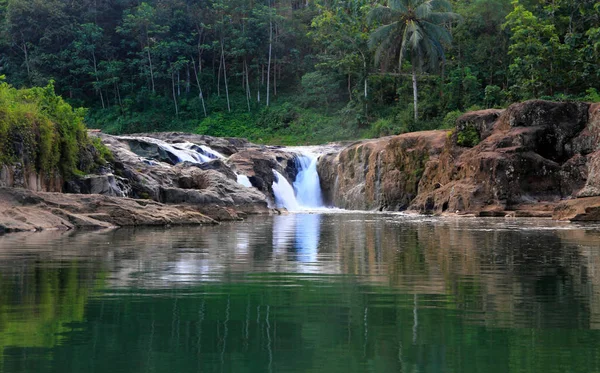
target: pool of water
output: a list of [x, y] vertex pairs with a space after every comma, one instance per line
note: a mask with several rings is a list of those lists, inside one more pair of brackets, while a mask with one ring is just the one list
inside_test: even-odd
[[0, 237], [0, 372], [452, 372], [600, 372], [600, 272], [600, 226], [571, 224], [531, 219], [440, 219], [391, 214], [333, 213], [257, 217], [213, 227], [12, 234]]

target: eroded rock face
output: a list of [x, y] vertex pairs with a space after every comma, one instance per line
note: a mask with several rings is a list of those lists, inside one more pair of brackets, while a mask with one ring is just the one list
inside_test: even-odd
[[339, 153], [327, 154], [321, 157], [318, 166], [322, 189], [326, 203], [343, 208], [365, 210], [404, 210], [418, 194], [418, 185], [431, 159], [437, 158], [443, 149], [448, 131], [428, 131], [357, 142], [348, 146]]
[[13, 165], [0, 165], [0, 187], [8, 187], [23, 188], [35, 191], [58, 192], [62, 191], [63, 179], [58, 173], [51, 175], [44, 175], [27, 168], [21, 163]]
[[257, 149], [249, 149], [238, 152], [229, 157], [228, 162], [231, 165], [239, 172], [247, 176], [254, 187], [255, 187], [267, 196], [271, 202], [274, 201], [273, 189], [272, 188], [275, 178], [272, 170], [276, 170], [286, 177], [291, 184], [293, 182], [297, 173], [294, 160], [295, 154], [287, 152], [272, 147], [268, 148], [264, 147]]
[[[561, 200], [578, 197], [600, 197], [600, 104], [562, 103], [535, 100], [512, 105], [507, 110], [486, 110], [465, 114], [457, 120], [457, 129], [451, 133], [439, 131], [421, 132], [353, 143], [340, 152], [323, 156], [319, 164], [322, 186], [327, 198], [333, 205], [345, 208], [399, 210], [407, 209], [427, 213], [473, 213], [488, 216], [505, 216], [509, 210], [512, 216], [548, 216]], [[471, 131], [468, 136], [476, 136], [474, 145], [459, 146], [458, 135], [465, 130]]]
[[461, 148], [450, 138], [444, 151], [438, 160], [440, 165], [424, 174], [439, 187], [433, 188], [421, 183], [418, 197], [411, 203], [411, 208], [423, 212], [483, 212], [517, 209], [519, 205], [536, 203], [553, 202], [572, 196], [581, 190], [587, 179], [587, 157], [574, 151], [573, 143], [588, 123], [588, 105], [584, 103], [557, 103], [542, 101], [529, 101], [512, 105], [498, 117], [492, 133], [473, 148]]
[[[201, 211], [211, 212], [227, 210], [243, 213], [256, 213], [267, 212], [267, 198], [255, 188], [248, 188], [236, 182], [236, 173], [220, 159], [200, 164], [180, 161], [175, 155], [164, 151], [161, 147], [150, 141], [145, 141], [143, 137], [122, 137], [101, 135], [102, 140], [112, 152], [115, 159], [114, 163], [115, 171], [121, 178], [128, 181], [129, 197], [141, 199], [148, 199], [167, 204], [191, 204]], [[225, 215], [218, 213], [221, 217]]]

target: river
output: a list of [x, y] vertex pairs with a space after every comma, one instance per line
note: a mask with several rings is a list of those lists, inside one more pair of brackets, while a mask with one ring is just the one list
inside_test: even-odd
[[213, 227], [28, 233], [0, 236], [0, 372], [379, 372], [600, 372], [600, 272], [600, 227], [531, 219], [432, 218], [394, 214], [342, 213], [306, 214], [260, 217]]

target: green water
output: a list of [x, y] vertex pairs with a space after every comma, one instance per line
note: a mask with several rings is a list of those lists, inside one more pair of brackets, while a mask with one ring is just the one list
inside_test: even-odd
[[127, 230], [99, 232], [14, 234], [0, 237], [0, 372], [460, 372], [600, 372], [600, 226], [556, 223], [544, 220], [444, 219], [362, 214], [315, 214], [256, 218], [215, 227]]

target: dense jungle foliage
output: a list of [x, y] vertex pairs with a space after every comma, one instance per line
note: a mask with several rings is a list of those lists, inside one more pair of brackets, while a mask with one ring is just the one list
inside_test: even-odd
[[511, 102], [533, 98], [600, 100], [600, 4], [593, 0], [346, 0], [79, 0], [0, 0], [0, 73], [6, 75], [6, 81], [17, 87], [45, 86], [53, 80], [58, 93], [72, 105], [88, 107], [87, 124], [113, 133], [182, 130], [219, 136], [242, 136], [258, 142], [312, 143], [451, 126], [459, 113], [472, 109], [504, 106]]
[[49, 177], [59, 175], [68, 178], [88, 172], [105, 163], [112, 154], [98, 141], [88, 138], [84, 121], [85, 109], [74, 109], [59, 96], [55, 94], [52, 82], [43, 88], [16, 89], [1, 81], [4, 77], [0, 77], [0, 165], [21, 163], [23, 167]]

